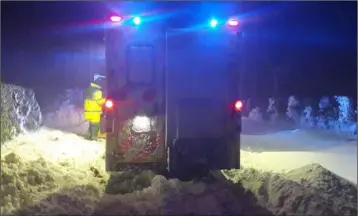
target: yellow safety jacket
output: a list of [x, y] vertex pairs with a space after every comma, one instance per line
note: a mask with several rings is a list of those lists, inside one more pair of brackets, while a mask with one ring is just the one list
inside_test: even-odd
[[103, 98], [102, 88], [98, 85], [93, 83], [91, 83], [90, 87], [86, 90], [85, 94], [84, 109], [84, 115], [87, 120], [91, 123], [98, 123], [100, 122], [100, 118], [102, 111], [102, 106], [105, 102], [105, 98]]

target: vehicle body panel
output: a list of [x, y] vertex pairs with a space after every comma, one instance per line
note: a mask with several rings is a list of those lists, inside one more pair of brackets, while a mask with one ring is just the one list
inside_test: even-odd
[[230, 63], [233, 54], [232, 50], [236, 50], [232, 39], [236, 37], [224, 30], [209, 29], [196, 31], [174, 30], [167, 33], [166, 55], [167, 59], [167, 66], [166, 70], [167, 74], [166, 103], [167, 125], [178, 125], [175, 132], [169, 127], [167, 131], [169, 137], [176, 137], [180, 131], [180, 136], [197, 138], [204, 137], [208, 138], [224, 136], [228, 133], [227, 126], [230, 115], [232, 104], [235, 99], [235, 94], [230, 87], [231, 83], [230, 78]]
[[166, 71], [166, 142], [177, 155], [174, 160], [183, 161], [179, 166], [187, 167], [183, 170], [189, 170], [198, 164], [204, 165], [209, 169], [239, 168], [240, 132], [236, 126], [241, 123], [241, 119], [235, 118], [234, 103], [237, 99], [236, 80], [234, 79], [235, 71], [234, 63], [237, 57], [237, 37], [235, 33], [224, 29], [202, 29], [197, 30], [177, 29], [167, 33], [166, 42], [167, 56]]
[[[165, 163], [165, 152], [163, 135], [164, 131], [164, 114], [163, 103], [164, 89], [163, 80], [164, 66], [163, 62], [164, 56], [163, 40], [160, 40], [160, 34], [149, 29], [128, 27], [110, 29], [106, 35], [106, 52], [108, 89], [109, 89], [108, 97], [115, 101], [115, 110], [112, 114], [111, 120], [113, 123], [113, 133], [107, 133], [107, 154], [111, 155], [115, 155], [116, 162], [121, 164], [140, 163]], [[136, 134], [131, 129], [131, 124], [135, 116], [142, 115], [151, 116], [156, 123], [155, 130], [144, 134]], [[156, 91], [155, 98], [149, 102], [143, 99], [144, 94], [151, 89]]]

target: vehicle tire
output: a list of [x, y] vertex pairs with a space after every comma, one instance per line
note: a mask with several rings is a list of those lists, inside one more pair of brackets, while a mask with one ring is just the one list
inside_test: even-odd
[[182, 180], [183, 172], [185, 172], [185, 168], [178, 163], [180, 163], [179, 158], [178, 159], [179, 154], [172, 145], [167, 148], [168, 154], [168, 174], [170, 178], [177, 178], [181, 180]]
[[174, 147], [170, 146], [169, 148], [168, 146], [169, 167], [169, 173], [168, 173], [170, 178], [176, 178], [182, 181], [189, 181], [201, 178], [209, 173], [209, 170], [205, 170], [190, 163], [190, 161], [185, 160], [185, 155], [184, 155]]

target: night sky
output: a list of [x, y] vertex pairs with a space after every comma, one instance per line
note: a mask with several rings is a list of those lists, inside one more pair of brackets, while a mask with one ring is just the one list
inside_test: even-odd
[[[245, 62], [241, 68], [244, 72], [247, 79], [247, 96], [266, 97], [275, 94], [285, 96], [293, 93], [305, 97], [318, 97], [324, 95], [349, 95], [357, 98], [357, 2], [318, 2], [243, 2], [231, 3], [229, 9], [224, 9], [220, 11], [234, 11], [242, 20], [245, 44], [243, 48], [243, 58]], [[116, 3], [94, 2], [8, 2], [1, 1], [2, 70], [2, 81], [24, 85], [35, 89], [39, 79], [46, 79], [46, 82], [70, 82], [71, 78], [67, 77], [63, 78], [58, 74], [51, 74], [51, 69], [40, 73], [38, 68], [41, 61], [37, 62], [31, 69], [16, 69], [9, 63], [5, 68], [4, 63], [18, 61], [31, 55], [33, 47], [27, 44], [43, 44], [40, 42], [56, 33], [60, 32], [75, 39], [79, 35], [92, 39], [101, 43], [102, 31], [97, 25], [107, 18], [109, 14], [117, 10]], [[202, 7], [203, 3], [169, 2], [165, 3], [153, 2], [139, 8], [150, 11], [160, 4], [165, 5], [165, 10], [182, 10], [188, 8]], [[281, 76], [279, 93], [272, 92], [271, 76], [275, 72]], [[21, 57], [9, 54], [20, 51], [26, 52]], [[72, 83], [65, 86], [73, 86], [77, 83]], [[208, 8], [215, 8], [211, 4]], [[67, 52], [72, 52], [70, 48]], [[71, 76], [71, 72], [66, 75]]]

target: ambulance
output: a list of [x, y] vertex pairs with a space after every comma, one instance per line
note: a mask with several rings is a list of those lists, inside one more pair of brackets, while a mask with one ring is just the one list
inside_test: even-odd
[[109, 24], [105, 31], [105, 49], [106, 71], [108, 93], [101, 118], [101, 131], [106, 134], [106, 170], [111, 172], [131, 169], [150, 170], [164, 172], [171, 176], [184, 179], [190, 179], [213, 170], [230, 169], [240, 169], [240, 149], [241, 111], [243, 104], [238, 97], [237, 63], [238, 57], [238, 33], [240, 29], [240, 21], [234, 17], [208, 17], [194, 24], [175, 28], [171, 27], [165, 19], [152, 18], [149, 14], [141, 16], [122, 14], [114, 14], [109, 17]]

